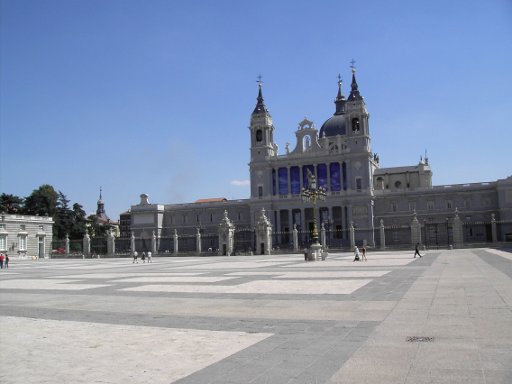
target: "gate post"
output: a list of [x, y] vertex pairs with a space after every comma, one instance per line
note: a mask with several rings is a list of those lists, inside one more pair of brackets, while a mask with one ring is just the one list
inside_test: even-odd
[[324, 250], [325, 250], [327, 245], [326, 242], [326, 232], [325, 227], [323, 222], [322, 221], [321, 228], [321, 243], [322, 245]]
[[458, 214], [458, 210], [456, 207], [455, 212], [455, 218], [454, 216], [452, 227], [453, 225], [453, 239], [454, 247], [457, 248], [461, 248], [463, 245], [463, 235], [462, 222]]
[[219, 250], [218, 255], [225, 255], [229, 256], [232, 254], [234, 246], [234, 234], [235, 228], [228, 217], [227, 209], [224, 212], [224, 217], [221, 221], [218, 232], [219, 236]]
[[70, 251], [70, 243], [69, 236], [70, 235], [66, 234], [65, 243], [65, 251], [66, 255], [69, 255]]
[[88, 232], [86, 232], [83, 239], [83, 251], [84, 255], [89, 256], [90, 254], [90, 238]]
[[385, 229], [383, 221], [383, 219], [380, 219], [380, 246], [381, 250], [384, 250], [385, 248]]
[[177, 229], [175, 229], [174, 232], [174, 255], [176, 256], [178, 253], [178, 238]]
[[350, 234], [350, 249], [353, 250], [355, 249], [355, 231], [354, 224], [355, 223], [351, 222], [350, 229], [349, 228]]
[[272, 227], [270, 222], [265, 214], [265, 210], [266, 209], [262, 208], [258, 222], [256, 228], [256, 250], [255, 254], [263, 254], [270, 255], [272, 248]]
[[115, 251], [115, 238], [112, 232], [112, 229], [109, 229], [107, 236], [107, 254], [110, 255], [114, 255]]
[[157, 251], [157, 244], [155, 232], [154, 230], [152, 233], [152, 242], [151, 247], [153, 256], [154, 255], [156, 255]]
[[414, 246], [417, 244], [421, 244], [421, 226], [417, 218], [416, 212], [414, 209], [413, 214], [413, 219], [410, 226], [411, 230], [411, 245]]
[[201, 246], [201, 239], [200, 228], [197, 228], [196, 237], [196, 252], [200, 255], [202, 251]]
[[293, 231], [293, 243], [294, 251], [298, 251], [299, 247], [298, 246], [298, 231], [296, 227], [296, 224], [294, 224]]
[[492, 238], [492, 242], [495, 243], [497, 242], [497, 227], [496, 222], [495, 215], [493, 212], [491, 215], [491, 224]]

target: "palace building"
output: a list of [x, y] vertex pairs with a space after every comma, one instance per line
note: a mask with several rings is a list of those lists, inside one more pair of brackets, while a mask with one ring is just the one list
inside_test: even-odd
[[[378, 155], [372, 150], [369, 114], [353, 68], [349, 97], [344, 96], [340, 79], [334, 104], [334, 113], [317, 129], [313, 122], [305, 119], [300, 122], [295, 133], [295, 146], [286, 145], [285, 153], [279, 153], [274, 138], [274, 127], [271, 115], [265, 103], [260, 81], [256, 104], [250, 118], [250, 197], [240, 200], [206, 199], [186, 204], [151, 204], [147, 194], [142, 194], [140, 203], [131, 207], [131, 229], [139, 247], [148, 248], [150, 242], [156, 240], [158, 252], [178, 252], [191, 252], [219, 248], [219, 224], [227, 218], [234, 229], [234, 251], [241, 253], [252, 251], [260, 252], [255, 243], [255, 230], [263, 210], [272, 230], [272, 248], [292, 249], [294, 245], [294, 232], [301, 248], [310, 243], [315, 220], [323, 236], [324, 248], [341, 248], [363, 244], [379, 247], [411, 247], [411, 223], [417, 223], [418, 233], [417, 240], [428, 247], [449, 246], [460, 237], [464, 244], [506, 241], [512, 241], [512, 177], [496, 181], [457, 185], [432, 186], [432, 170], [426, 156], [416, 164], [401, 167], [381, 168]], [[303, 201], [302, 192], [308, 185], [308, 174], [315, 176], [319, 187], [325, 191], [325, 199], [314, 204]]]

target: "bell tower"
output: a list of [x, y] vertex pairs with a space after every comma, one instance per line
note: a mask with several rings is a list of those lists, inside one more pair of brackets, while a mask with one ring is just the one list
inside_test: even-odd
[[262, 94], [262, 85], [261, 76], [259, 76], [258, 85], [259, 89], [256, 107], [252, 113], [250, 122], [251, 140], [251, 162], [265, 160], [268, 156], [272, 156], [275, 154], [276, 150], [273, 136], [274, 128], [270, 114], [267, 108], [266, 108]]
[[261, 75], [258, 78], [258, 94], [256, 106], [251, 115], [249, 128], [251, 137], [250, 176], [251, 174], [251, 198], [256, 198], [260, 199], [271, 194], [272, 182], [271, 176], [268, 170], [269, 158], [277, 155], [277, 147], [273, 138], [274, 128], [272, 118], [264, 102], [262, 94], [262, 86]]

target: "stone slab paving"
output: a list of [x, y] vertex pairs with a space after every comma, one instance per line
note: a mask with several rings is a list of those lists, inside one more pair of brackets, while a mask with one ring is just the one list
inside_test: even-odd
[[413, 259], [411, 251], [370, 252], [368, 262], [353, 262], [351, 253], [332, 254], [325, 262], [304, 262], [302, 255], [283, 255], [240, 257], [220, 257], [154, 258], [154, 262], [133, 264], [131, 259], [43, 260], [34, 261], [11, 259], [10, 269], [0, 271], [0, 378], [1, 383], [321, 383], [512, 383], [512, 253], [493, 249], [431, 250], [421, 259]]

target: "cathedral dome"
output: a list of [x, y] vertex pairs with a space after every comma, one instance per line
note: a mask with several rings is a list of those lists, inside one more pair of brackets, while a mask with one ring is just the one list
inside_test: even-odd
[[338, 135], [346, 135], [346, 122], [345, 115], [341, 114], [335, 114], [330, 118], [326, 121], [325, 121], [320, 130], [319, 135], [320, 138], [324, 137], [332, 137]]

